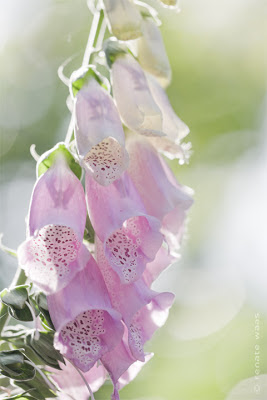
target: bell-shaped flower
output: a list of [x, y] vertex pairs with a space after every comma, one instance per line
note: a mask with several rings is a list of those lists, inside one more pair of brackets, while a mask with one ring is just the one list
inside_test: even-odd
[[[88, 390], [83, 380], [78, 372], [71, 363], [65, 360], [66, 364], [60, 363], [61, 370], [55, 370], [51, 368], [47, 368], [51, 374], [50, 376], [57, 385], [59, 387], [60, 391], [57, 398], [60, 400], [68, 400], [72, 399], [87, 400], [89, 395]], [[88, 383], [92, 391], [92, 392], [96, 392], [104, 383], [106, 379], [107, 374], [105, 369], [103, 365], [99, 365], [95, 364], [88, 372], [84, 373], [84, 377]]]
[[162, 114], [160, 109], [153, 98], [144, 73], [140, 65], [131, 55], [122, 53], [114, 57], [115, 59], [111, 66], [111, 75], [113, 91], [113, 94], [118, 110], [123, 121], [127, 127], [141, 134], [149, 136], [162, 136]]
[[128, 165], [128, 155], [125, 149], [125, 138], [123, 129], [118, 112], [112, 99], [108, 92], [92, 77], [88, 83], [83, 86], [76, 96], [75, 105], [75, 115], [76, 119], [75, 128], [75, 134], [77, 150], [81, 164], [93, 177], [100, 184], [106, 186], [118, 178]]
[[108, 372], [112, 381], [114, 387], [114, 391], [112, 396], [112, 400], [120, 400], [119, 391], [121, 389], [135, 378], [140, 371], [143, 366], [153, 357], [153, 353], [147, 353], [143, 362], [137, 360], [133, 357], [129, 348], [128, 341], [128, 334], [127, 329], [125, 326], [124, 334], [122, 339], [115, 349], [110, 352], [105, 354], [101, 359], [102, 363]]
[[119, 276], [122, 283], [128, 284], [137, 280], [143, 272], [147, 263], [152, 261], [161, 245], [162, 241], [162, 236], [159, 231], [160, 227], [160, 222], [155, 218], [147, 214], [142, 202], [128, 174], [125, 172], [122, 177], [106, 187], [100, 185], [87, 173], [85, 182], [87, 203], [90, 219], [96, 234], [104, 245], [105, 254], [108, 259], [111, 266]]
[[109, 29], [113, 34], [117, 38], [122, 41], [135, 39], [142, 35], [141, 26], [142, 18], [137, 8], [132, 0], [103, 0], [104, 5], [108, 23]]
[[[107, 286], [113, 307], [121, 314], [128, 331], [129, 348], [133, 357], [137, 360], [144, 361], [145, 357], [143, 346], [146, 341], [150, 339], [155, 330], [163, 325], [167, 318], [169, 309], [172, 304], [174, 297], [172, 293], [158, 293], [150, 289], [145, 280], [152, 282], [150, 270], [145, 278], [147, 271], [145, 270], [143, 276], [136, 281], [128, 285], [122, 284], [117, 275], [110, 266], [105, 254], [104, 247], [100, 240], [96, 238], [96, 258], [103, 277]], [[148, 313], [147, 308], [151, 311], [151, 315]], [[161, 262], [163, 257], [160, 257]], [[166, 264], [162, 268], [166, 267]]]
[[107, 289], [98, 267], [92, 256], [91, 256], [85, 268], [77, 273], [69, 285], [60, 291], [47, 297], [48, 307], [51, 318], [56, 330], [54, 341], [55, 348], [59, 350], [63, 356], [69, 359], [79, 368], [85, 372], [90, 370], [96, 362], [106, 353], [112, 350], [120, 341], [123, 334], [123, 326], [120, 320], [122, 316], [115, 310], [112, 307]]
[[70, 169], [63, 158], [58, 157], [53, 164], [37, 181], [33, 190], [29, 211], [28, 238], [18, 249], [18, 258], [20, 266], [25, 269], [26, 275], [40, 288], [46, 293], [52, 293], [59, 290], [68, 284], [77, 272], [85, 266], [88, 258], [88, 254], [82, 243], [86, 220], [86, 206], [84, 192], [81, 182], [79, 180]]
[[148, 213], [161, 221], [161, 231], [165, 237], [165, 239], [169, 246], [170, 253], [177, 257], [177, 250], [179, 250], [182, 236], [184, 231], [186, 215], [187, 211], [193, 203], [192, 197], [192, 190], [179, 184], [172, 172], [165, 162], [152, 145], [145, 139], [138, 138], [128, 140], [128, 150], [130, 157], [130, 163], [128, 172], [139, 194]]
[[174, 111], [171, 105], [167, 95], [164, 90], [156, 80], [155, 78], [148, 74], [147, 75], [147, 81], [151, 92], [153, 96], [154, 100], [160, 109], [162, 113], [163, 119], [162, 129], [166, 136], [160, 137], [151, 137], [151, 141], [155, 144], [155, 147], [165, 155], [171, 159], [184, 157], [183, 149], [180, 145], [181, 140], [187, 135], [190, 131], [188, 127], [177, 115]]
[[[136, 45], [137, 57], [140, 64], [143, 69], [153, 75], [159, 82], [164, 88], [170, 83], [171, 77], [171, 69], [170, 65], [161, 34], [159, 27], [156, 24], [151, 18], [143, 18], [142, 25], [142, 31], [143, 35], [136, 41]], [[164, 122], [164, 115], [163, 120]]]

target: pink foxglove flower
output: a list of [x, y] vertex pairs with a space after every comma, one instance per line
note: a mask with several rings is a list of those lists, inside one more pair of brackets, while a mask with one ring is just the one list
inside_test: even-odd
[[104, 245], [105, 253], [111, 266], [119, 276], [122, 283], [128, 284], [137, 280], [143, 272], [147, 263], [153, 260], [162, 242], [162, 236], [159, 231], [160, 227], [159, 221], [155, 218], [147, 214], [142, 202], [127, 173], [125, 172], [122, 177], [106, 187], [99, 185], [87, 174], [86, 177], [86, 193], [89, 215], [96, 234]]
[[[128, 331], [128, 340], [131, 353], [135, 360], [145, 361], [145, 356], [143, 346], [146, 341], [150, 339], [156, 329], [162, 326], [165, 322], [168, 315], [168, 311], [172, 304], [174, 298], [173, 294], [165, 292], [163, 293], [158, 293], [150, 289], [145, 282], [146, 270], [141, 278], [131, 284], [125, 285], [121, 283], [117, 275], [110, 266], [105, 254], [103, 245], [98, 238], [96, 241], [96, 255], [97, 261], [109, 293], [113, 307], [121, 314]], [[148, 271], [147, 281], [152, 283], [151, 274]], [[161, 260], [165, 268], [167, 266], [161, 256]]]
[[171, 159], [184, 157], [183, 150], [180, 145], [181, 140], [187, 135], [190, 131], [188, 127], [177, 115], [174, 111], [169, 101], [167, 94], [153, 76], [147, 74], [147, 81], [151, 92], [153, 96], [154, 100], [160, 109], [162, 113], [163, 118], [162, 129], [166, 136], [160, 137], [154, 137], [150, 139], [155, 145], [158, 150], [162, 151], [165, 155]]
[[128, 163], [128, 156], [125, 147], [125, 140], [124, 133], [118, 112], [111, 97], [108, 92], [97, 83], [95, 79], [91, 78], [89, 82], [76, 94], [75, 111], [76, 119], [75, 134], [78, 153], [82, 165], [94, 178], [99, 183], [105, 186], [116, 180], [127, 167]]
[[123, 326], [120, 321], [121, 315], [116, 311], [112, 307], [107, 289], [98, 267], [92, 256], [91, 256], [85, 268], [77, 273], [69, 285], [60, 291], [47, 297], [48, 306], [51, 318], [56, 330], [54, 341], [55, 348], [59, 350], [61, 354], [69, 359], [79, 368], [85, 372], [90, 370], [96, 362], [106, 353], [110, 351], [120, 342], [123, 332]]
[[[55, 370], [51, 368], [47, 369], [53, 374], [51, 376], [54, 382], [56, 382], [58, 386], [61, 390], [57, 398], [60, 400], [72, 400], [70, 399], [88, 400], [88, 390], [83, 380], [80, 375], [77, 371], [72, 364], [65, 360], [66, 364], [60, 363], [61, 370]], [[88, 372], [84, 373], [84, 377], [88, 383], [92, 391], [95, 392], [103, 385], [106, 379], [107, 374], [105, 369], [103, 365], [99, 365], [95, 364]]]
[[136, 41], [137, 53], [137, 57], [140, 64], [143, 69], [148, 72], [155, 76], [162, 86], [165, 87], [170, 83], [171, 77], [171, 69], [166, 51], [159, 27], [155, 23], [151, 18], [143, 18], [142, 25], [142, 31], [143, 35]]
[[103, 0], [105, 8], [106, 13], [108, 18], [109, 26], [110, 31], [120, 40], [130, 40], [135, 39], [142, 34], [141, 30], [141, 26], [142, 18], [138, 10], [134, 4], [132, 0]]
[[172, 255], [177, 255], [184, 230], [186, 215], [187, 211], [193, 203], [192, 196], [192, 190], [179, 184], [171, 171], [165, 162], [158, 154], [151, 144], [145, 139], [133, 139], [128, 141], [128, 150], [130, 158], [129, 174], [139, 194], [148, 213], [161, 221], [161, 231], [165, 237]]
[[162, 114], [151, 93], [144, 73], [138, 62], [133, 57], [128, 54], [121, 54], [116, 56], [115, 60], [111, 67], [111, 75], [114, 98], [120, 114], [123, 121], [127, 127], [144, 135], [153, 136], [162, 136]]
[[53, 165], [38, 179], [33, 190], [30, 206], [29, 215], [29, 238], [18, 248], [18, 258], [21, 267], [25, 269], [26, 275], [38, 286], [46, 293], [52, 293], [59, 290], [68, 284], [78, 271], [85, 267], [88, 258], [88, 253], [82, 243], [86, 219], [86, 206], [83, 188], [79, 180], [70, 169], [63, 158], [57, 158]]

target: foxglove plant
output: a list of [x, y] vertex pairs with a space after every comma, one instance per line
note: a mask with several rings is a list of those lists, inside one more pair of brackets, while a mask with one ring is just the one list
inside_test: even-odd
[[[65, 142], [59, 143], [39, 158], [32, 152], [37, 161], [37, 180], [33, 190], [27, 220], [27, 236], [16, 252], [1, 246], [7, 251], [18, 257], [19, 269], [10, 288], [2, 291], [0, 329], [2, 340], [9, 343], [9, 350], [0, 351], [0, 372], [13, 381], [7, 390], [19, 398], [24, 396], [23, 390], [29, 391], [26, 398], [86, 399], [99, 389], [110, 376], [113, 386], [112, 400], [120, 400], [119, 391], [133, 379], [154, 354], [145, 352], [145, 344], [166, 321], [174, 299], [173, 293], [153, 291], [152, 284], [165, 269], [178, 258], [186, 223], [187, 213], [192, 204], [192, 190], [179, 184], [162, 155], [183, 162], [189, 157], [183, 140], [190, 130], [173, 111], [164, 89], [170, 82], [171, 70], [159, 28], [157, 12], [144, 2], [128, 0], [88, 2], [94, 15], [81, 69], [73, 72], [70, 79], [64, 77], [62, 67], [59, 73], [71, 91], [68, 104], [72, 115]], [[34, 330], [19, 325], [15, 328], [8, 324], [10, 316], [21, 321], [34, 321]], [[110, 38], [103, 44], [106, 26], [115, 37]], [[106, 76], [101, 75], [98, 65], [105, 63]], [[167, 0], [161, 3], [174, 6], [176, 2]]]

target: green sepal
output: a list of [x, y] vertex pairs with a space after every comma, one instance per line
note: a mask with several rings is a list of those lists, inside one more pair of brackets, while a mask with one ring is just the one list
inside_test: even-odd
[[94, 244], [95, 240], [95, 232], [92, 225], [90, 220], [87, 214], [86, 220], [86, 224], [85, 228], [84, 235], [83, 239], [87, 242]]
[[37, 177], [39, 177], [44, 173], [51, 167], [54, 162], [56, 157], [60, 155], [63, 156], [69, 167], [72, 171], [77, 177], [80, 180], [82, 176], [82, 169], [78, 163], [76, 161], [71, 153], [63, 142], [60, 142], [54, 147], [50, 150], [42, 155], [38, 161], [37, 164]]
[[5, 351], [0, 351], [0, 364], [1, 374], [17, 381], [27, 381], [32, 380], [35, 376], [36, 372], [35, 367], [26, 363], [25, 364], [25, 360], [29, 360], [18, 350], [9, 350]]
[[24, 392], [17, 395], [15, 395], [11, 397], [6, 397], [2, 399], [5, 400], [17, 400], [15, 399], [22, 400], [34, 400], [34, 399], [36, 400], [36, 397], [31, 396], [30, 392], [32, 391], [30, 390], [26, 391], [24, 391]]
[[117, 58], [123, 56], [128, 53], [128, 49], [127, 49], [126, 45], [122, 44], [117, 41], [108, 39], [104, 43], [103, 47], [105, 54], [107, 63], [110, 69], [112, 65]]
[[51, 332], [45, 332], [41, 331], [43, 332], [39, 332], [39, 338], [35, 339], [34, 331], [28, 334], [25, 339], [25, 343], [40, 359], [44, 364], [59, 370], [61, 369], [58, 362], [65, 363], [64, 359], [60, 353], [55, 349], [53, 344], [54, 334]]
[[85, 85], [92, 79], [95, 79], [99, 85], [103, 87], [105, 90], [109, 91], [109, 88], [102, 77], [102, 80], [100, 75], [96, 70], [94, 66], [90, 66], [86, 67], [82, 67], [79, 69], [73, 72], [70, 78], [71, 83], [71, 87], [72, 93], [74, 98], [75, 97], [79, 90]]

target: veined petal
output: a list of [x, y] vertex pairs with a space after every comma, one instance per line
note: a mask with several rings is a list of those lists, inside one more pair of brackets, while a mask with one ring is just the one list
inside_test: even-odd
[[142, 19], [140, 14], [138, 10], [131, 0], [103, 0], [109, 24], [109, 28], [115, 37], [116, 36], [119, 40], [130, 40], [135, 39], [142, 35], [141, 29], [141, 25]]
[[123, 333], [123, 327], [120, 321], [121, 317], [119, 313], [112, 308], [106, 286], [96, 263], [92, 256], [85, 268], [76, 274], [71, 283], [59, 292], [47, 297], [49, 312], [56, 331], [54, 342], [55, 348], [72, 361], [79, 368], [85, 372], [92, 368], [96, 361], [100, 359], [105, 353], [112, 350], [119, 342]]
[[132, 56], [125, 54], [116, 58], [111, 68], [111, 74], [114, 98], [122, 119], [127, 126], [131, 129], [145, 135], [149, 135], [162, 136], [162, 114], [151, 93], [146, 78], [142, 69], [136, 60]]
[[48, 225], [57, 225], [70, 227], [75, 233], [80, 242], [83, 237], [86, 219], [86, 206], [84, 192], [81, 182], [70, 169], [63, 158], [59, 157], [54, 163], [37, 181], [34, 187], [31, 199], [29, 214], [29, 235], [34, 236], [35, 232]]
[[128, 163], [128, 155], [125, 149], [125, 140], [123, 128], [117, 111], [110, 94], [98, 84], [95, 79], [91, 79], [88, 84], [77, 93], [75, 107], [75, 115], [76, 119], [75, 134], [77, 148], [80, 160], [83, 166], [94, 178], [99, 183], [105, 186], [117, 179], [127, 167]]
[[147, 263], [153, 260], [162, 242], [162, 236], [159, 232], [160, 224], [157, 219], [146, 214], [144, 207], [127, 173], [124, 173], [122, 177], [107, 187], [99, 186], [87, 173], [86, 178], [86, 193], [88, 209], [91, 221], [96, 234], [104, 244], [105, 254], [109, 261], [111, 266], [119, 276], [122, 283], [127, 284], [133, 282], [139, 278], [143, 272]]
[[180, 244], [183, 231], [187, 211], [193, 203], [192, 196], [192, 190], [179, 184], [171, 171], [165, 162], [147, 140], [138, 138], [140, 139], [133, 139], [128, 141], [128, 150], [130, 157], [130, 163], [128, 172], [138, 192], [149, 215], [154, 216], [162, 222], [162, 226], [161, 230], [165, 237], [170, 248], [171, 253], [175, 254]]
[[[57, 384], [62, 391], [58, 394], [58, 399], [61, 400], [70, 399], [68, 398], [83, 400], [88, 400], [88, 390], [83, 380], [80, 375], [70, 362], [66, 361], [66, 365], [60, 363], [61, 370], [55, 370], [49, 367], [49, 371], [52, 372], [52, 378]], [[95, 392], [103, 385], [106, 379], [107, 374], [105, 369], [103, 365], [99, 365], [95, 364], [88, 372], [84, 373], [84, 377], [90, 386], [91, 390]]]
[[84, 245], [80, 243], [74, 233], [70, 228], [63, 226], [57, 226], [49, 225], [44, 227], [39, 231], [37, 236], [29, 239], [21, 244], [18, 250], [18, 258], [20, 266], [24, 269], [26, 274], [34, 284], [47, 294], [52, 294], [62, 289], [69, 284], [76, 274], [85, 267], [90, 257], [87, 250]]
[[[162, 131], [167, 135], [161, 138], [155, 138], [155, 144], [159, 150], [161, 150], [166, 156], [174, 154], [182, 158], [183, 152], [179, 145], [181, 140], [187, 135], [190, 131], [188, 127], [177, 115], [174, 111], [169, 101], [167, 94], [153, 76], [147, 74], [147, 81], [151, 92], [156, 103], [161, 111], [163, 119]], [[153, 141], [153, 137], [151, 140]]]
[[143, 18], [142, 25], [142, 31], [143, 35], [138, 39], [136, 43], [137, 49], [137, 54], [138, 60], [142, 68], [153, 75], [159, 82], [164, 88], [170, 83], [171, 77], [171, 69], [166, 51], [159, 27], [154, 23], [152, 19], [148, 18]]

